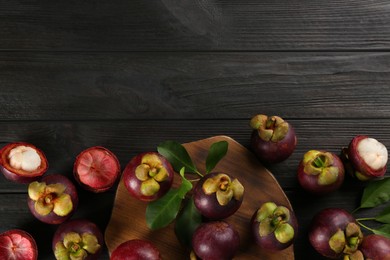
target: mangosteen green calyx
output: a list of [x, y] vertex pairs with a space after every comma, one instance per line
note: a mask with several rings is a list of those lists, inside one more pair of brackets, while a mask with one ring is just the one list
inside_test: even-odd
[[260, 114], [253, 117], [250, 121], [250, 125], [252, 129], [251, 142], [251, 148], [262, 163], [278, 163], [287, 159], [294, 151], [297, 143], [297, 139], [294, 128], [289, 123], [278, 116], [269, 116]]
[[252, 217], [251, 222], [252, 233], [256, 244], [261, 248], [270, 251], [278, 251], [286, 248], [292, 244], [297, 234], [298, 226], [294, 212], [284, 206], [278, 205], [273, 202], [267, 202], [255, 211]]

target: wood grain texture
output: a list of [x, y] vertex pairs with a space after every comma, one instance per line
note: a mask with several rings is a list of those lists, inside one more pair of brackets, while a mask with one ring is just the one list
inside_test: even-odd
[[0, 49], [5, 50], [23, 49], [28, 50], [82, 50], [87, 51], [138, 50], [241, 50], [322, 50], [371, 49], [389, 49], [390, 42], [388, 12], [390, 8], [385, 0], [365, 1], [342, 1], [338, 0], [326, 1], [274, 1], [270, 0], [264, 1], [247, 0], [238, 2], [230, 1], [196, 0], [198, 1], [187, 0], [177, 1], [173, 0], [131, 1], [118, 0], [110, 1], [66, 1], [58, 4], [48, 1], [7, 1], [0, 3]]
[[[228, 120], [150, 120], [104, 121], [83, 122], [79, 121], [0, 121], [1, 146], [9, 142], [24, 140], [35, 144], [45, 152], [49, 162], [49, 173], [60, 173], [72, 178], [72, 170], [74, 159], [79, 152], [88, 147], [96, 145], [103, 145], [113, 151], [118, 157], [123, 168], [129, 160], [139, 152], [155, 150], [158, 144], [165, 140], [175, 140], [181, 142], [189, 142], [222, 134], [229, 135], [245, 147], [249, 147], [249, 131], [247, 119]], [[390, 148], [390, 119], [290, 119], [291, 124], [295, 127], [298, 137], [298, 145], [292, 156], [286, 161], [276, 165], [267, 166], [281, 185], [290, 200], [297, 215], [300, 226], [297, 240], [294, 246], [296, 259], [305, 259], [309, 257], [321, 259], [314, 251], [307, 240], [307, 233], [309, 222], [316, 212], [327, 207], [341, 207], [351, 211], [356, 208], [365, 184], [354, 181], [348, 177], [340, 190], [325, 197], [310, 196], [300, 188], [296, 178], [296, 169], [300, 159], [308, 149], [325, 149], [337, 153], [341, 147], [347, 144], [354, 135], [361, 134], [366, 134], [376, 138]], [[11, 227], [22, 227], [32, 231], [40, 240], [42, 255], [42, 259], [52, 259], [51, 249], [45, 242], [50, 240], [55, 228], [49, 228], [33, 219], [24, 202], [26, 196], [26, 186], [12, 183], [0, 177], [0, 227], [5, 230]], [[97, 221], [103, 229], [108, 222], [115, 195], [113, 191], [97, 196], [79, 189], [81, 205], [75, 216], [92, 218]], [[375, 209], [371, 211], [362, 212], [362, 216], [372, 216], [382, 209]], [[100, 203], [93, 203], [99, 208], [91, 207], [91, 201]], [[41, 227], [45, 230], [43, 234]]]
[[[240, 248], [234, 259], [287, 259], [294, 259], [293, 246], [277, 253], [272, 253], [261, 250], [253, 243], [248, 225], [253, 214], [262, 203], [269, 201], [273, 201], [278, 205], [282, 205], [291, 208], [290, 204], [287, 197], [273, 175], [263, 166], [258, 161], [252, 153], [234, 140], [226, 136], [218, 136], [183, 144], [200, 172], [205, 172], [205, 162], [208, 152], [209, 147], [215, 142], [222, 141], [227, 141], [230, 146], [226, 155], [218, 164], [214, 170], [217, 172], [227, 173], [241, 182], [245, 189], [244, 199], [239, 209], [231, 216], [224, 220], [233, 225], [240, 235]], [[172, 223], [168, 227], [156, 230], [150, 230], [147, 226], [145, 218], [145, 212], [147, 204], [134, 198], [131, 198], [123, 182], [120, 182], [117, 190], [111, 218], [105, 232], [105, 240], [110, 253], [119, 245], [124, 242], [131, 239], [143, 239], [151, 241], [159, 250], [164, 259], [188, 259], [189, 253], [180, 243], [175, 236]], [[176, 185], [180, 184], [176, 175]]]
[[[158, 144], [166, 140], [174, 140], [182, 143], [202, 139], [221, 134], [230, 136], [248, 149], [251, 131], [248, 125], [248, 119], [242, 120], [155, 120], [105, 121], [86, 122], [74, 121], [30, 121], [0, 122], [1, 147], [9, 142], [26, 141], [34, 144], [45, 152], [49, 163], [49, 173], [59, 173], [71, 176], [75, 157], [83, 150], [89, 147], [99, 145], [105, 146], [116, 154], [123, 168], [132, 157], [141, 152], [150, 151], [155, 151]], [[341, 148], [348, 144], [354, 135], [365, 134], [376, 138], [390, 148], [390, 119], [346, 119], [342, 120], [326, 119], [309, 120], [301, 119], [290, 119], [289, 121], [295, 128], [298, 139], [298, 143], [295, 151], [289, 159], [279, 164], [267, 166], [285, 189], [297, 189], [297, 185], [295, 173], [299, 162], [305, 152], [311, 149], [324, 149], [338, 154]], [[0, 192], [25, 192], [25, 186], [14, 184], [0, 177]]]
[[[280, 184], [295, 210], [300, 226], [294, 249], [295, 259], [322, 259], [310, 245], [307, 236], [310, 221], [316, 212], [327, 207], [340, 207], [350, 211], [357, 207], [365, 184], [347, 178], [341, 189], [325, 197], [312, 196], [303, 191], [296, 180], [296, 168], [304, 153], [310, 149], [325, 149], [336, 153], [356, 134], [366, 134], [379, 140], [390, 148], [390, 29], [390, 5], [384, 0], [363, 1], [319, 0], [305, 1], [269, 0], [264, 1], [160, 0], [64, 1], [60, 2], [46, 1], [5, 0], [0, 3], [0, 146], [16, 141], [28, 141], [40, 147], [47, 155], [49, 162], [49, 173], [60, 173], [72, 178], [72, 169], [75, 156], [84, 149], [96, 145], [102, 145], [113, 151], [120, 160], [122, 167], [137, 153], [156, 149], [157, 145], [164, 140], [174, 140], [185, 143], [218, 135], [228, 135], [245, 147], [249, 147], [249, 118], [258, 113], [280, 115], [294, 125], [298, 136], [298, 147], [289, 159], [277, 165], [266, 165]], [[40, 260], [53, 260], [50, 242], [57, 227], [44, 224], [33, 218], [26, 205], [27, 186], [9, 182], [0, 175], [0, 232], [13, 228], [21, 228], [30, 232], [37, 240]], [[108, 224], [115, 196], [115, 188], [103, 194], [93, 194], [78, 188], [81, 204], [73, 217], [87, 218], [95, 222], [104, 230]], [[379, 213], [384, 207], [357, 212], [357, 217], [368, 217]], [[106, 246], [100, 260], [110, 259]]]
[[239, 119], [248, 118], [259, 112], [271, 115], [279, 115], [289, 118], [389, 118], [390, 97], [388, 93], [388, 83], [390, 79], [390, 53], [375, 53], [199, 53], [45, 53], [6, 52], [0, 54], [0, 101], [2, 105], [0, 116], [1, 120], [115, 120], [139, 119], [150, 120], [173, 119]]

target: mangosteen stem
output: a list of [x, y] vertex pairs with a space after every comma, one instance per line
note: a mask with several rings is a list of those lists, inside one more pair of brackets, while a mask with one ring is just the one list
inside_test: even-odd
[[157, 172], [157, 169], [156, 168], [152, 168], [149, 172], [149, 176], [152, 177], [156, 176]]
[[274, 129], [276, 121], [277, 120], [273, 117], [269, 117], [267, 121], [266, 122], [266, 129]]
[[313, 163], [315, 167], [320, 168], [324, 167], [325, 161], [324, 159], [323, 161], [323, 156], [317, 156], [313, 161]]
[[44, 200], [46, 204], [48, 204], [52, 203], [53, 198], [52, 195], [50, 195], [50, 194], [46, 196]]
[[71, 249], [73, 252], [77, 252], [80, 248], [80, 245], [76, 244], [78, 243], [73, 243], [71, 247]]
[[356, 245], [356, 248], [359, 243], [359, 238], [357, 237], [353, 237], [349, 239], [348, 242], [350, 246], [355, 247]]
[[229, 186], [229, 180], [222, 180], [220, 184], [220, 188], [222, 191], [226, 191]]
[[280, 216], [278, 216], [272, 220], [272, 225], [275, 226], [279, 225], [279, 223], [284, 219]]

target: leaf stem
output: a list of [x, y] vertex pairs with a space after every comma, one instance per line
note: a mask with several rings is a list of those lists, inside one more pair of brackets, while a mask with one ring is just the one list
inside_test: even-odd
[[358, 220], [356, 218], [357, 223], [364, 228], [374, 233], [374, 230], [371, 228], [363, 224]]
[[356, 209], [352, 211], [352, 214], [356, 213], [357, 211], [361, 209], [361, 207], [360, 207], [356, 208]]
[[198, 170], [196, 170], [196, 174], [201, 177], [204, 177], [203, 173], [202, 175]]
[[375, 220], [375, 217], [368, 217], [364, 218], [357, 218], [356, 221], [366, 221]]

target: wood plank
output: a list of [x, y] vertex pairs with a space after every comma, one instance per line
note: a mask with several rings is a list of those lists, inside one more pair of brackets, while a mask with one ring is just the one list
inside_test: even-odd
[[324, 2], [319, 0], [311, 1], [263, 1], [247, 0], [237, 3], [233, 1], [191, 0], [175, 1], [171, 0], [143, 1], [138, 0], [130, 1], [119, 0], [109, 1], [68, 1], [61, 3], [55, 3], [48, 1], [8, 1], [0, 3], [1, 26], [0, 31], [0, 49], [5, 50], [105, 50], [143, 50], [267, 50], [306, 50], [389, 49], [390, 41], [388, 13], [390, 8], [386, 1], [347, 1], [333, 0]]
[[[23, 122], [0, 122], [1, 147], [9, 142], [26, 141], [34, 144], [45, 152], [49, 163], [49, 173], [60, 173], [71, 177], [74, 160], [78, 153], [89, 147], [97, 145], [105, 146], [116, 154], [123, 169], [130, 159], [138, 153], [148, 151], [155, 151], [158, 144], [166, 140], [173, 140], [183, 143], [223, 134], [231, 137], [244, 146], [249, 147], [251, 129], [248, 125], [248, 120], [165, 120], [155, 121], [133, 120], [131, 121], [111, 121], [81, 122], [77, 121]], [[348, 144], [353, 137], [358, 134], [366, 134], [379, 140], [388, 147], [390, 147], [390, 119], [346, 119], [342, 120], [326, 119], [309, 120], [301, 119], [292, 119], [288, 121], [295, 127], [298, 139], [298, 143], [295, 151], [289, 159], [279, 164], [267, 166], [278, 180], [284, 189], [293, 189], [298, 186], [295, 174], [299, 162], [305, 152], [311, 149], [324, 149], [338, 154], [340, 149]], [[26, 186], [12, 183], [0, 175], [0, 192], [26, 192]]]
[[[221, 134], [229, 135], [247, 148], [249, 144], [249, 130], [246, 119], [228, 120], [151, 120], [97, 121], [88, 122], [75, 121], [0, 121], [1, 147], [8, 142], [24, 140], [35, 144], [46, 152], [49, 162], [49, 173], [61, 173], [70, 177], [75, 156], [83, 149], [95, 145], [103, 145], [113, 151], [118, 157], [123, 168], [135, 154], [143, 151], [154, 150], [159, 143], [168, 139], [182, 142], [188, 142]], [[348, 178], [342, 188], [329, 196], [321, 197], [310, 196], [300, 188], [295, 176], [296, 168], [301, 157], [308, 149], [324, 149], [335, 152], [342, 146], [346, 145], [355, 134], [366, 134], [378, 139], [390, 148], [390, 118], [383, 119], [293, 119], [289, 120], [296, 130], [298, 137], [297, 149], [289, 159], [282, 163], [268, 167], [283, 188], [297, 214], [301, 226], [298, 239], [294, 246], [296, 258], [301, 259], [315, 258], [320, 259], [308, 243], [306, 236], [309, 222], [316, 212], [325, 207], [341, 207], [351, 211], [357, 207], [364, 185]], [[43, 254], [41, 259], [52, 259], [51, 249], [47, 242], [51, 240], [54, 228], [38, 222], [32, 216], [25, 205], [26, 195], [26, 186], [11, 183], [0, 176], [0, 228], [4, 230], [17, 227], [25, 228], [35, 234], [39, 239], [39, 246]], [[111, 191], [97, 196], [79, 189], [80, 193], [80, 206], [75, 216], [84, 216], [96, 220], [103, 229], [108, 222], [115, 194]], [[378, 212], [382, 209], [375, 209], [359, 213], [360, 216], [371, 216]], [[91, 204], [96, 206], [99, 208], [91, 208]], [[99, 203], [89, 203], [92, 201], [99, 201]]]
[[130, 119], [237, 119], [248, 118], [256, 113], [276, 114], [291, 118], [389, 118], [390, 96], [388, 94], [388, 83], [390, 79], [390, 53], [330, 53], [326, 52], [302, 53], [125, 53], [52, 53], [6, 52], [0, 54], [0, 102], [2, 106], [0, 116], [2, 120], [97, 120]]

